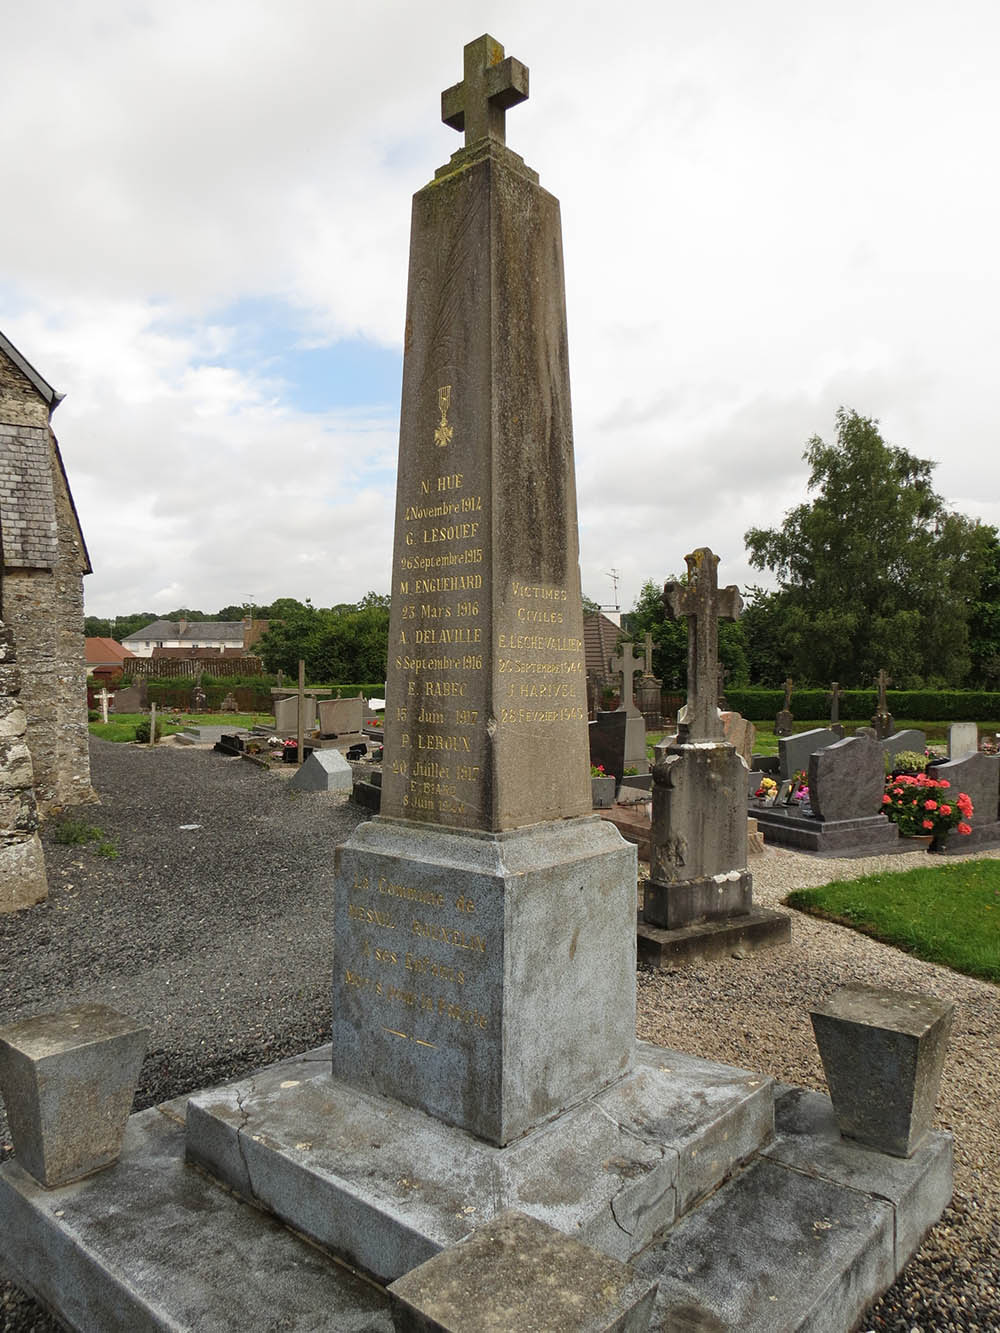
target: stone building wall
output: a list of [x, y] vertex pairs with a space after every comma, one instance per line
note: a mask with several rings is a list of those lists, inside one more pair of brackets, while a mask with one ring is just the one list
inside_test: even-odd
[[26, 740], [26, 719], [19, 700], [21, 683], [16, 658], [14, 635], [10, 628], [0, 621], [0, 914], [33, 905], [47, 897], [47, 880], [42, 848], [38, 834], [38, 818], [31, 757]]
[[27, 740], [33, 762], [36, 799], [41, 813], [95, 799], [90, 782], [86, 703], [86, 672], [83, 618], [83, 576], [89, 565], [56, 440], [49, 425], [50, 405], [19, 367], [0, 351], [0, 539], [3, 555], [0, 613], [16, 638], [21, 684], [20, 704], [27, 718]]

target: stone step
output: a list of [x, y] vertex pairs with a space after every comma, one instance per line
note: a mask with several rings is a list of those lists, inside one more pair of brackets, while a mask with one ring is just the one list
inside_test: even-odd
[[[734, 1071], [645, 1046], [640, 1067], [690, 1084], [688, 1095], [655, 1116], [645, 1098], [652, 1086], [639, 1076], [632, 1098], [620, 1101], [614, 1124], [630, 1156], [598, 1160], [593, 1169], [619, 1182], [611, 1203], [615, 1229], [643, 1242], [632, 1263], [637, 1279], [659, 1283], [651, 1327], [728, 1333], [846, 1333], [895, 1277], [944, 1208], [951, 1194], [951, 1136], [934, 1133], [906, 1160], [855, 1147], [839, 1137], [828, 1099], [800, 1089], [779, 1089], [775, 1136], [706, 1198], [703, 1185], [715, 1174], [737, 1127], [726, 1113]], [[362, 1279], [186, 1163], [179, 1101], [131, 1117], [119, 1163], [71, 1186], [46, 1191], [12, 1160], [0, 1168], [0, 1263], [16, 1280], [81, 1333], [130, 1333], [275, 1329], [391, 1333], [400, 1314], [392, 1293]], [[483, 1225], [500, 1207], [461, 1188], [492, 1189], [512, 1203], [585, 1242], [572, 1217], [574, 1143], [556, 1141], [534, 1148], [534, 1174], [521, 1173], [519, 1196], [503, 1169], [473, 1179], [467, 1158], [453, 1158], [449, 1209], [465, 1198], [450, 1232], [463, 1235]], [[626, 1185], [633, 1170], [690, 1205], [671, 1228], [649, 1232], [658, 1200], [627, 1195]], [[397, 1184], [433, 1210], [420, 1139], [413, 1141], [410, 1168]], [[375, 1149], [367, 1119], [371, 1099], [362, 1097], [353, 1126], [360, 1175]], [[241, 1145], [264, 1144], [263, 1122], [252, 1093]], [[696, 1147], [691, 1118], [699, 1102], [714, 1128]], [[310, 1071], [286, 1061], [281, 1082], [311, 1082]], [[761, 1095], [770, 1105], [775, 1085], [761, 1079]], [[665, 1134], [673, 1135], [674, 1152], [660, 1151]], [[695, 1065], [703, 1075], [700, 1093], [694, 1093]], [[674, 1170], [657, 1169], [673, 1156]]]
[[192, 1096], [187, 1102], [188, 1156], [227, 1185], [383, 1283], [394, 1280], [508, 1208], [527, 1213], [622, 1261], [629, 1259], [771, 1139], [773, 1123], [772, 1081], [766, 1077], [640, 1043], [631, 1074], [502, 1150], [391, 1099], [363, 1092], [330, 1076], [330, 1047], [269, 1067], [246, 1081]]
[[840, 1138], [829, 1099], [819, 1094], [786, 1087], [776, 1101], [776, 1138], [748, 1167], [634, 1260], [637, 1276], [660, 1282], [652, 1326], [666, 1329], [753, 1333], [835, 1333], [854, 1328], [869, 1304], [890, 1286], [950, 1200], [952, 1187], [952, 1140], [948, 1134], [932, 1133], [910, 1159], [897, 1158], [855, 1146]]
[[184, 1126], [156, 1108], [131, 1116], [118, 1164], [74, 1184], [47, 1191], [12, 1160], [0, 1167], [0, 1257], [5, 1271], [71, 1328], [89, 1333], [144, 1333], [148, 1330], [261, 1333], [278, 1328], [293, 1333], [327, 1329], [357, 1333], [392, 1333], [391, 1298], [184, 1162]]

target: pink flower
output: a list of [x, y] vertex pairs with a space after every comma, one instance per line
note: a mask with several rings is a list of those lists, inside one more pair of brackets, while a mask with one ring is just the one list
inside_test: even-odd
[[960, 793], [957, 799], [956, 804], [960, 812], [964, 816], [971, 816], [974, 812], [974, 808], [970, 798], [967, 793]]
[[891, 804], [891, 798], [889, 794], [884, 794], [882, 800], [882, 804]]
[[939, 808], [942, 816], [947, 816], [951, 815], [952, 811], [952, 806], [945, 804], [941, 804]]
[[937, 802], [929, 799], [924, 802], [924, 806], [925, 810], [931, 811], [937, 809]]
[[971, 826], [967, 823], [963, 822], [959, 822], [957, 826], [957, 830], [959, 834], [966, 835], [972, 832]]
[[922, 821], [922, 827], [929, 830], [933, 830], [934, 824], [932, 820], [926, 819]]

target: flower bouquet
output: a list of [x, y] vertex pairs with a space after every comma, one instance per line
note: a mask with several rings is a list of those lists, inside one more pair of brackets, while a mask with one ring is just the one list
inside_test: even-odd
[[771, 804], [773, 804], [777, 796], [778, 788], [778, 784], [773, 778], [765, 776], [761, 780], [760, 784], [754, 793], [755, 798], [764, 800]]
[[954, 828], [962, 836], [972, 832], [968, 819], [974, 812], [973, 803], [967, 793], [959, 793], [953, 799], [946, 793], [951, 785], [947, 780], [937, 779], [926, 773], [914, 775], [900, 775], [887, 781], [883, 802], [883, 813], [898, 826], [901, 835], [905, 837], [932, 836], [932, 848], [940, 849], [944, 846], [950, 833]]

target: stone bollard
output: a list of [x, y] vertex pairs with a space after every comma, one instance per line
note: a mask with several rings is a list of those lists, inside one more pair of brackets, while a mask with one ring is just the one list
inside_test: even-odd
[[117, 1160], [149, 1034], [132, 1020], [102, 1005], [86, 1004], [69, 1010], [29, 1018], [0, 1030], [0, 1083], [18, 1163], [45, 1187], [50, 1189], [92, 1174]]
[[649, 1327], [659, 1283], [637, 1277], [632, 1267], [597, 1251], [541, 1221], [511, 1209], [500, 1214], [461, 1241], [414, 1268], [388, 1287], [396, 1302], [394, 1328], [409, 1332], [467, 1333], [469, 1329], [558, 1329], [571, 1333], [641, 1333]]
[[909, 1157], [915, 1152], [931, 1128], [955, 1005], [932, 996], [886, 989], [857, 983], [842, 987], [810, 1015], [841, 1136], [894, 1156]]

